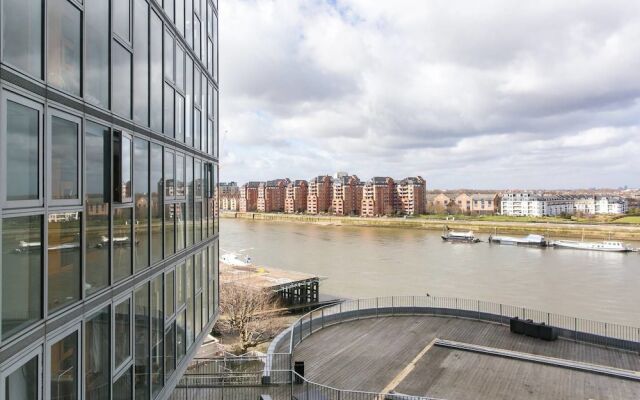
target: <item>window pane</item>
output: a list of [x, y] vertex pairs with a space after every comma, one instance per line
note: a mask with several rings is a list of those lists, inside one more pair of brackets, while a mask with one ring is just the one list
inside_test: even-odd
[[186, 0], [185, 5], [186, 5], [185, 12], [185, 35], [187, 43], [191, 48], [193, 46], [192, 25], [193, 12], [192, 1], [194, 0]]
[[202, 79], [200, 70], [196, 67], [194, 70], [194, 103], [197, 105], [201, 105], [201, 81]]
[[185, 318], [186, 310], [180, 313], [177, 317], [176, 322], [176, 358], [179, 363], [186, 354], [186, 333]]
[[131, 313], [131, 309], [130, 300], [126, 300], [119, 304], [115, 308], [115, 347], [114, 351], [115, 359], [115, 369], [119, 368], [131, 355], [131, 348], [130, 344], [131, 334], [131, 325], [130, 321]]
[[81, 33], [81, 12], [67, 0], [49, 0], [48, 17], [47, 73], [49, 83], [74, 95], [80, 95]]
[[118, 132], [114, 137], [115, 146], [114, 151], [114, 167], [115, 171], [114, 184], [114, 201], [122, 203], [130, 203], [132, 200], [132, 146], [132, 139], [130, 136], [122, 134], [122, 132]]
[[164, 240], [165, 238], [164, 248], [165, 252], [164, 253], [166, 257], [175, 253], [175, 231], [174, 233], [175, 225], [175, 209], [174, 204], [170, 204], [165, 206], [164, 224], [165, 227], [164, 232]]
[[3, 44], [2, 42], [4, 60], [19, 68], [24, 72], [38, 78], [42, 78], [42, 0], [5, 0], [3, 3], [3, 17], [2, 21], [3, 31]]
[[80, 212], [67, 212], [61, 213], [49, 214], [48, 221], [48, 309], [50, 313], [76, 301], [80, 299], [80, 268], [81, 264], [80, 239]]
[[175, 173], [176, 171], [175, 180], [175, 193], [177, 197], [185, 197], [185, 186], [184, 182], [185, 176], [185, 157], [181, 155], [176, 155], [176, 162]]
[[6, 339], [32, 322], [39, 320], [42, 315], [41, 303], [42, 267], [42, 215], [22, 217], [6, 218], [2, 220], [2, 269], [0, 269], [2, 285], [2, 340]]
[[110, 312], [110, 308], [106, 307], [95, 316], [86, 322], [84, 333], [85, 337], [84, 367], [85, 381], [85, 400], [109, 400], [110, 384]]
[[186, 329], [187, 339], [186, 343], [188, 349], [193, 342], [193, 324], [193, 320], [194, 284], [194, 271], [193, 258], [189, 257], [186, 261], [186, 269], [185, 290], [187, 307], [186, 324]]
[[196, 337], [200, 334], [201, 330], [202, 318], [202, 293], [199, 293], [195, 298], [194, 313], [195, 311], [194, 332], [194, 333]]
[[196, 109], [194, 109], [194, 133], [193, 131], [194, 139], [194, 143], [193, 147], [197, 149], [200, 149], [201, 143], [201, 115], [200, 110]]
[[155, 398], [162, 388], [164, 383], [164, 376], [163, 372], [164, 366], [163, 358], [164, 342], [164, 322], [163, 299], [163, 275], [158, 275], [151, 283], [151, 318], [152, 322], [151, 329], [152, 361], [152, 397]]
[[114, 32], [124, 39], [130, 42], [130, 0], [117, 0], [112, 2], [113, 6]]
[[51, 347], [51, 354], [49, 358], [51, 363], [50, 376], [51, 385], [50, 388], [50, 398], [53, 400], [60, 400], [75, 399], [79, 398], [77, 390], [78, 390], [78, 332], [74, 332]]
[[164, 0], [164, 9], [170, 21], [174, 22], [174, 0]]
[[202, 289], [202, 253], [197, 253], [194, 257], [194, 289], [196, 293]]
[[162, 115], [163, 107], [162, 103], [163, 77], [162, 73], [163, 57], [163, 45], [162, 41], [163, 35], [163, 29], [161, 20], [153, 11], [151, 14], [150, 37], [150, 79], [151, 84], [150, 93], [150, 125], [153, 130], [161, 131], [163, 122]]
[[176, 92], [176, 99], [175, 108], [176, 106], [175, 115], [175, 138], [179, 141], [184, 142], [185, 120], [184, 122], [185, 116], [185, 110], [184, 97]]
[[174, 92], [173, 88], [169, 84], [165, 84], [164, 94], [165, 98], [164, 105], [164, 131], [165, 135], [172, 137], [174, 136]]
[[175, 369], [175, 322], [172, 322], [167, 330], [165, 334], [165, 372], [168, 379]]
[[211, 40], [208, 40], [207, 43], [208, 43], [207, 52], [207, 63], [209, 74], [213, 75], [213, 44]]
[[186, 205], [185, 203], [175, 204], [176, 216], [175, 220], [176, 226], [176, 251], [179, 251], [185, 248], [185, 231], [186, 227], [185, 223]]
[[180, 33], [180, 34], [184, 36], [184, 6], [185, 0], [175, 0], [175, 23], [177, 28]]
[[6, 377], [5, 382], [5, 400], [38, 400], [39, 376], [39, 363], [37, 355]]
[[113, 211], [113, 257], [114, 281], [118, 281], [131, 275], [132, 273], [132, 208], [120, 208]]
[[113, 40], [113, 68], [112, 72], [114, 79], [112, 79], [113, 84], [112, 109], [115, 113], [126, 118], [131, 118], [131, 53], [117, 42]]
[[134, 141], [134, 179], [135, 201], [135, 230], [136, 250], [135, 255], [136, 261], [135, 266], [136, 272], [149, 266], [149, 165], [149, 145], [148, 141], [135, 138]]
[[184, 91], [184, 83], [185, 75], [184, 77], [185, 61], [185, 55], [184, 51], [180, 46], [176, 46], [176, 72], [175, 76], [176, 78], [176, 85], [179, 90]]
[[186, 187], [187, 195], [186, 218], [186, 245], [190, 247], [193, 243], [193, 228], [194, 230], [193, 221], [194, 223], [193, 214], [193, 191], [194, 187], [193, 176], [193, 157], [186, 157]]
[[127, 371], [114, 382], [113, 387], [113, 400], [130, 400], [132, 391], [132, 368], [130, 367]]
[[200, 21], [199, 19], [194, 17], [194, 42], [193, 46], [195, 54], [199, 57], [200, 57], [200, 48], [201, 44], [200, 35]]
[[174, 81], [174, 71], [175, 41], [173, 37], [165, 30], [164, 45], [164, 58], [165, 78], [172, 82]]
[[149, 283], [137, 289], [135, 293], [135, 365], [135, 399], [143, 400], [149, 400], [150, 384], [149, 377], [150, 370], [149, 347]]
[[6, 104], [6, 155], [7, 159], [6, 178], [6, 195], [8, 201], [37, 200], [39, 196], [39, 140], [40, 112], [36, 110], [8, 100]]
[[195, 221], [194, 225], [195, 233], [194, 239], [196, 243], [202, 241], [202, 202], [198, 200], [198, 201], [195, 202], [194, 213], [194, 217]]
[[168, 318], [173, 315], [175, 311], [174, 300], [175, 273], [172, 271], [165, 275], [165, 311]]
[[78, 194], [78, 124], [52, 115], [51, 122], [51, 195], [53, 199], [78, 199]]
[[144, 125], [149, 125], [149, 103], [148, 99], [149, 93], [149, 49], [148, 20], [149, 13], [147, 1], [143, 0], [135, 0], [134, 7], [135, 22], [134, 29], [134, 120]]
[[181, 306], [185, 304], [186, 298], [185, 288], [186, 282], [186, 263], [182, 263], [177, 266], [176, 271], [176, 294], [177, 292], [176, 299], [177, 301], [176, 308], [180, 308]]
[[208, 119], [207, 130], [207, 153], [211, 155], [213, 155], [213, 121], [212, 119]]
[[151, 250], [152, 254], [151, 258], [152, 264], [162, 260], [163, 238], [163, 227], [162, 223], [163, 203], [163, 153], [162, 146], [155, 144], [151, 144], [151, 166], [150, 170], [151, 196]]
[[85, 192], [86, 214], [86, 262], [85, 266], [87, 295], [93, 293], [109, 285], [109, 201], [108, 197], [110, 181], [109, 174], [109, 151], [110, 133], [108, 128], [88, 122], [85, 138], [85, 163], [86, 185]]
[[190, 57], [188, 55], [186, 58], [186, 79], [185, 114], [185, 143], [191, 147], [193, 143], [193, 129], [191, 121], [191, 117], [193, 108], [192, 104], [193, 94], [193, 63]]
[[109, 45], [110, 41], [109, 26], [109, 19], [104, 16], [109, 14], [109, 0], [86, 0], [85, 12], [86, 24], [86, 46], [85, 83], [85, 99], [94, 104], [99, 105], [105, 108], [109, 108]]
[[175, 198], [175, 184], [174, 165], [174, 161], [175, 157], [174, 153], [169, 152], [165, 152], [164, 176], [165, 182], [165, 198]]

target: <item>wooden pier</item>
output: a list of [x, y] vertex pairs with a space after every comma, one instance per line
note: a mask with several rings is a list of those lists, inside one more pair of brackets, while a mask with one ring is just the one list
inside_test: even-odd
[[274, 292], [286, 306], [293, 306], [312, 305], [320, 303], [320, 297], [319, 286], [321, 278], [316, 275], [268, 267], [252, 266], [241, 267], [228, 265], [220, 262], [220, 278], [222, 284], [227, 283], [241, 284], [250, 287], [258, 289], [270, 290]]

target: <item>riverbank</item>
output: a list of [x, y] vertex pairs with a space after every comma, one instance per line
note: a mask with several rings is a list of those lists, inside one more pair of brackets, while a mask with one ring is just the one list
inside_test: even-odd
[[449, 220], [422, 218], [372, 218], [293, 214], [257, 213], [221, 212], [221, 218], [230, 218], [282, 222], [290, 222], [331, 226], [387, 227], [409, 229], [437, 230], [441, 231], [445, 225], [454, 230], [471, 230], [477, 233], [522, 234], [543, 234], [549, 238], [562, 237], [586, 238], [600, 240], [610, 239], [615, 240], [627, 240], [640, 241], [640, 225], [595, 224], [550, 222], [526, 222], [466, 220]]

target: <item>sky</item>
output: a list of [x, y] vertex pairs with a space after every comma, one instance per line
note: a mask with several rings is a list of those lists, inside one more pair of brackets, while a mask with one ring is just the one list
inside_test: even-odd
[[303, 179], [344, 170], [365, 180], [375, 176], [403, 177], [421, 175], [430, 189], [475, 188], [511, 189], [520, 188], [539, 189], [640, 186], [640, 1], [588, 0], [575, 1], [451, 0], [225, 0], [220, 2], [220, 171], [222, 180], [248, 181], [280, 178]]

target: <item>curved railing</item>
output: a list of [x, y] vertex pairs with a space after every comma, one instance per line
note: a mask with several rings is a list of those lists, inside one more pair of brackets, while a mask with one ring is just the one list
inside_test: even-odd
[[[554, 327], [560, 338], [628, 351], [640, 352], [640, 328], [601, 322], [520, 307], [476, 300], [456, 298], [424, 296], [394, 296], [342, 301], [338, 304], [321, 307], [304, 315], [274, 339], [269, 348], [268, 355], [288, 352], [292, 356], [296, 346], [312, 334], [326, 327], [340, 323], [358, 319], [394, 316], [421, 315], [454, 317], [471, 319], [505, 325], [509, 325], [511, 318], [528, 319]], [[262, 377], [268, 381], [271, 375], [271, 358], [267, 356]], [[381, 398], [385, 398], [386, 394], [377, 394]]]

